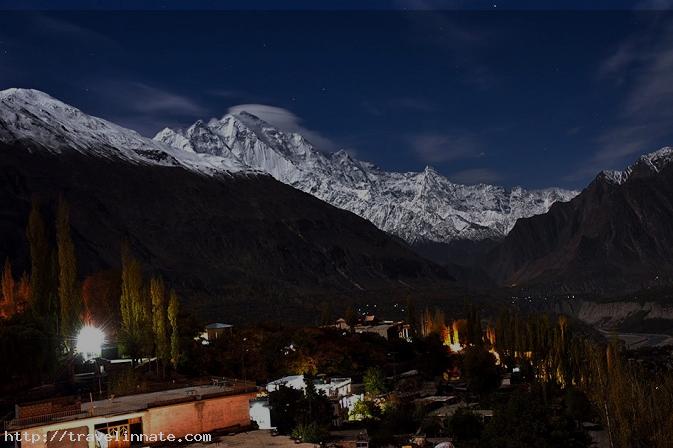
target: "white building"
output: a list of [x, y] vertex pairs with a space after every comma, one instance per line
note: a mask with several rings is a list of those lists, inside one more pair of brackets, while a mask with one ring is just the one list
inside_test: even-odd
[[[334, 426], [339, 426], [347, 419], [349, 414], [357, 402], [363, 399], [363, 394], [352, 394], [352, 382], [351, 378], [336, 378], [317, 378], [313, 380], [316, 391], [323, 394], [331, 400], [334, 408], [333, 422]], [[306, 384], [304, 375], [293, 375], [278, 379], [267, 384], [266, 388], [269, 393], [276, 391], [283, 386], [306, 392]], [[251, 406], [251, 418], [255, 421], [265, 419], [265, 411], [260, 407], [256, 407], [254, 416]], [[268, 401], [266, 405], [268, 409]]]
[[[318, 393], [323, 393], [330, 398], [339, 398], [351, 394], [351, 378], [318, 378], [313, 380], [316, 389]], [[271, 382], [267, 384], [267, 391], [272, 392], [277, 390], [282, 386], [304, 391], [306, 390], [306, 384], [304, 375], [287, 376]]]
[[272, 429], [271, 421], [270, 408], [268, 398], [259, 398], [250, 401], [250, 406], [249, 411], [251, 420], [257, 423], [259, 429]]

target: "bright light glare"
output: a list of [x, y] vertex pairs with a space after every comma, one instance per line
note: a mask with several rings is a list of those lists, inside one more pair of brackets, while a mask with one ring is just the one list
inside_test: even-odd
[[82, 354], [86, 360], [94, 358], [100, 357], [102, 352], [102, 346], [105, 342], [105, 333], [100, 329], [90, 325], [83, 326], [78, 335], [76, 341], [76, 351]]

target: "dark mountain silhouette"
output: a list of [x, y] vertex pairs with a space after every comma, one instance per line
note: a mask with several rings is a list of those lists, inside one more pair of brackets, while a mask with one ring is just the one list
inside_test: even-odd
[[623, 172], [603, 172], [579, 195], [568, 203], [555, 203], [547, 213], [518, 221], [508, 236], [481, 260], [488, 272], [501, 284], [510, 285], [544, 286], [548, 291], [590, 291], [608, 294], [665, 285], [673, 280], [673, 164], [670, 164], [672, 148], [665, 148], [654, 153], [643, 156], [633, 165]]
[[179, 167], [139, 164], [90, 156], [71, 150], [58, 154], [37, 150], [29, 152], [24, 145], [0, 145], [0, 258], [10, 257], [15, 263], [15, 272], [29, 267], [25, 229], [32, 196], [39, 198], [47, 224], [53, 228], [53, 212], [60, 194], [70, 203], [72, 228], [81, 274], [120, 266], [120, 243], [127, 239], [148, 272], [161, 274], [186, 294], [196, 293], [211, 300], [231, 290], [257, 288], [261, 295], [280, 290], [352, 293], [393, 288], [444, 287], [453, 282], [445, 270], [418, 256], [403, 243], [381, 231], [364, 219], [337, 208], [264, 175], [247, 173], [207, 176]]

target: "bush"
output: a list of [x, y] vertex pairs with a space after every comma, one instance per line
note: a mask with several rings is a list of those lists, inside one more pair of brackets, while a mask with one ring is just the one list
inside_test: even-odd
[[481, 435], [483, 429], [483, 425], [480, 418], [467, 408], [459, 408], [453, 416], [448, 420], [448, 429], [450, 433], [455, 439], [456, 441], [463, 442], [478, 439]]
[[328, 428], [312, 421], [311, 423], [301, 424], [294, 428], [291, 434], [292, 438], [300, 440], [307, 443], [319, 443], [325, 440], [329, 437], [329, 433]]

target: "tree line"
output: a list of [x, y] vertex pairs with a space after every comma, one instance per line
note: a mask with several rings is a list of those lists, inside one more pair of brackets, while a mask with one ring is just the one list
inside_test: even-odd
[[474, 338], [481, 325], [478, 313], [473, 311], [468, 317], [466, 325], [470, 343], [479, 344], [498, 353], [503, 364], [511, 367], [517, 365], [541, 390], [547, 406], [559, 391], [577, 390], [585, 393], [593, 405], [594, 414], [602, 423], [609, 437], [610, 446], [627, 448], [650, 447], [669, 447], [673, 436], [673, 373], [666, 371], [650, 372], [633, 359], [628, 359], [626, 350], [615, 337], [607, 342], [575, 324], [566, 315], [532, 314], [522, 314], [506, 308], [489, 326], [477, 342]]
[[[33, 198], [27, 222], [26, 233], [30, 259], [30, 270], [15, 278], [11, 260], [5, 259], [0, 280], [0, 356], [4, 359], [15, 359], [18, 355], [14, 347], [18, 338], [30, 338], [23, 345], [32, 349], [38, 357], [43, 350], [45, 363], [53, 366], [43, 372], [57, 370], [58, 360], [74, 354], [77, 333], [86, 324], [103, 327], [108, 337], [116, 337], [121, 354], [134, 360], [147, 356], [156, 356], [164, 374], [168, 365], [176, 369], [182, 358], [180, 347], [180, 332], [178, 321], [180, 310], [179, 298], [175, 290], [167, 288], [160, 275], [145, 280], [141, 264], [133, 255], [128, 243], [122, 243], [121, 258], [121, 271], [112, 270], [95, 272], [82, 279], [78, 270], [76, 251], [70, 223], [70, 206], [62, 195], [57, 201], [53, 228], [47, 225], [37, 198]], [[22, 373], [19, 363], [0, 369], [0, 374], [6, 377]]]

